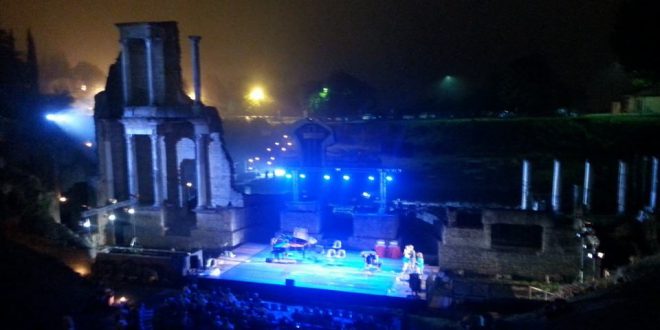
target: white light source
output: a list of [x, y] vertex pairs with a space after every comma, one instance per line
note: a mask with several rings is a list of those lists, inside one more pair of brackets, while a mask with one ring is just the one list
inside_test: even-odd
[[348, 181], [350, 180], [350, 176], [348, 175], [343, 175], [342, 177], [344, 181]]
[[67, 200], [67, 197], [64, 196], [60, 196], [59, 199], [59, 201], [63, 203], [66, 202], [67, 202], [68, 198]]
[[274, 175], [278, 177], [284, 176], [286, 173], [286, 171], [284, 169], [280, 168], [276, 168], [274, 171]]
[[604, 257], [604, 253], [602, 252], [598, 252], [597, 255], [598, 258], [602, 259]]
[[374, 181], [375, 179], [376, 178], [372, 175], [369, 175], [368, 178], [369, 181]]
[[363, 191], [362, 196], [366, 198], [370, 198], [371, 197], [370, 193], [366, 192], [364, 192]]
[[113, 213], [111, 213], [108, 217], [109, 220], [112, 221], [116, 220], [116, 215]]
[[82, 226], [85, 228], [89, 228], [91, 227], [91, 223], [90, 219], [86, 219], [83, 223]]
[[129, 208], [127, 212], [132, 215], [135, 214], [135, 209], [133, 208]]
[[304, 179], [306, 178], [306, 174], [302, 173], [300, 175], [299, 173], [299, 178]]

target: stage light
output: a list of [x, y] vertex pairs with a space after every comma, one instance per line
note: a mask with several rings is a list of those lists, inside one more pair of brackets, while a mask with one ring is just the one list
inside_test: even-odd
[[286, 152], [287, 149], [284, 147], [282, 147], [281, 150], [282, 152]]
[[83, 223], [82, 226], [85, 228], [89, 228], [91, 227], [91, 223], [90, 219], [86, 219]]
[[369, 181], [374, 181], [375, 179], [375, 177], [371, 175], [369, 175], [368, 178]]
[[269, 152], [270, 152], [273, 150], [269, 147], [265, 149]]
[[85, 140], [84, 145], [89, 148], [93, 147], [93, 143], [90, 141], [86, 141]]
[[587, 253], [587, 257], [591, 259], [592, 257], [593, 259], [593, 254], [591, 253]]
[[275, 160], [275, 158], [276, 157], [272, 156], [271, 155], [270, 160]]
[[350, 176], [348, 175], [343, 175], [342, 177], [344, 181], [348, 181], [350, 180]]
[[362, 195], [363, 197], [368, 199], [369, 198], [372, 196], [367, 192], [363, 192]]
[[268, 165], [272, 165], [272, 162], [271, 161], [267, 161], [266, 164]]
[[331, 179], [331, 176], [327, 174], [325, 174], [324, 176], [323, 174], [323, 179], [327, 181]]
[[278, 142], [273, 143], [277, 146], [278, 146], [281, 144]]
[[253, 167], [248, 167], [248, 170], [253, 170]]
[[254, 159], [257, 161], [261, 160], [260, 159], [260, 157], [255, 157]]
[[283, 169], [281, 168], [277, 168], [274, 170], [274, 174], [276, 177], [280, 177], [285, 175], [286, 173], [287, 172]]
[[287, 142], [288, 147], [289, 146], [292, 146], [293, 143], [291, 142]]
[[284, 134], [286, 135], [283, 135], [284, 140], [285, 139], [288, 139], [288, 135]]
[[193, 186], [192, 182], [186, 182], [185, 186], [186, 185], [189, 189], [190, 188]]
[[299, 174], [299, 176], [300, 179], [305, 179], [306, 177], [307, 176], [303, 173]]
[[247, 160], [249, 161], [248, 162], [252, 163], [255, 161], [251, 158]]
[[129, 208], [127, 211], [128, 213], [132, 215], [135, 214], [135, 209], [133, 208]]
[[111, 213], [108, 217], [109, 220], [112, 221], [116, 220], [116, 215], [113, 213]]
[[604, 253], [602, 252], [598, 252], [597, 254], [598, 258], [602, 259], [604, 257]]
[[393, 181], [393, 177], [388, 175], [387, 177], [386, 175], [386, 180], [389, 181]]
[[292, 175], [288, 173], [284, 176], [288, 179], [291, 179], [292, 177]]
[[57, 123], [65, 123], [69, 121], [70, 120], [69, 116], [62, 114], [48, 114], [44, 117], [48, 120]]
[[67, 202], [68, 198], [67, 200], [67, 197], [63, 196], [60, 196], [59, 199], [59, 201], [63, 203]]

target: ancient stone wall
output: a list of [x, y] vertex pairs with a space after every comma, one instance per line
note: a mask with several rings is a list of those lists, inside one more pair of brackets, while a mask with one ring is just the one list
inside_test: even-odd
[[[549, 213], [503, 210], [484, 210], [482, 214], [483, 228], [465, 228], [449, 225], [445, 225], [443, 229], [443, 240], [439, 244], [439, 267], [443, 269], [489, 275], [510, 275], [525, 278], [544, 279], [546, 275], [556, 279], [571, 280], [578, 275], [580, 250], [579, 243], [575, 236], [575, 229], [572, 222], [560, 217], [556, 217]], [[511, 228], [523, 228], [531, 226], [538, 226], [541, 230], [538, 245], [520, 246], [520, 242], [525, 244], [530, 242], [523, 240], [528, 238], [511, 237], [512, 245], [508, 246], [504, 244], [494, 245], [492, 237], [493, 233], [493, 226], [499, 224], [515, 225]], [[456, 223], [456, 221], [448, 221], [448, 224]]]

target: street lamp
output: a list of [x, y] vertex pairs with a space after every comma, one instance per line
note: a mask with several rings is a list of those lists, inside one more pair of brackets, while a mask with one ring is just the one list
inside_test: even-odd
[[254, 86], [249, 92], [246, 97], [247, 101], [253, 106], [257, 107], [267, 100], [267, 98], [265, 90], [260, 86]]

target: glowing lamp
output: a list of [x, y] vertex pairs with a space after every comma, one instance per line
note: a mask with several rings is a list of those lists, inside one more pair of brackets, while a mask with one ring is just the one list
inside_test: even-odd
[[274, 174], [276, 177], [280, 177], [285, 175], [286, 173], [287, 172], [283, 169], [281, 168], [277, 168], [274, 170]]
[[135, 214], [135, 209], [133, 208], [129, 208], [127, 211], [128, 213], [132, 215]]
[[113, 213], [111, 213], [108, 217], [109, 220], [112, 221], [116, 220], [116, 215]]
[[344, 181], [348, 181], [350, 180], [350, 176], [348, 175], [343, 175], [342, 177]]
[[386, 176], [386, 180], [389, 181], [393, 181], [393, 177], [391, 176]]
[[368, 177], [369, 182], [370, 181], [374, 181], [375, 179], [375, 177], [371, 175], [369, 176]]
[[323, 179], [327, 181], [331, 179], [330, 175], [326, 174], [324, 176], [323, 174]]
[[302, 173], [300, 175], [299, 173], [299, 178], [304, 179], [306, 178], [306, 174]]

